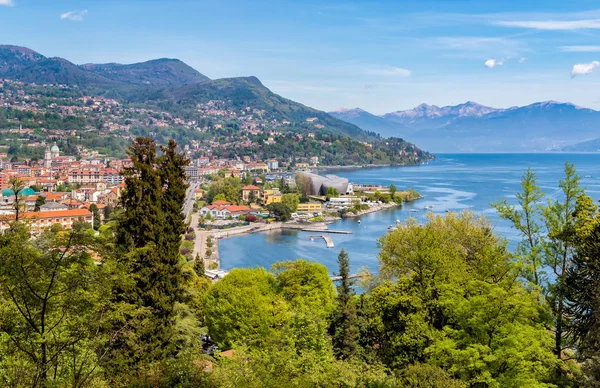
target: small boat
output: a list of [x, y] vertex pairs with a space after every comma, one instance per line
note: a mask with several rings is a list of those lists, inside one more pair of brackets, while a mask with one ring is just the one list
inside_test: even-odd
[[400, 224], [401, 222], [398, 218], [396, 221], [396, 224]]
[[361, 224], [361, 220], [358, 220], [357, 223], [360, 224]]
[[409, 212], [417, 213], [420, 211], [417, 209], [410, 209]]
[[314, 241], [314, 237], [311, 236], [310, 239], [312, 241]]
[[388, 226], [387, 230], [390, 231], [388, 230], [393, 230], [394, 228], [393, 224], [392, 226], [391, 224], [390, 226]]

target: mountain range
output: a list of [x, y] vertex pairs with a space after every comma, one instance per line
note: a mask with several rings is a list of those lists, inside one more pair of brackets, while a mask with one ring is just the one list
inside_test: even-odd
[[409, 139], [422, 147], [434, 152], [531, 152], [573, 150], [568, 146], [600, 138], [600, 112], [571, 104], [552, 101], [534, 103], [526, 106], [506, 108], [493, 108], [469, 101], [461, 105], [439, 107], [435, 105], [422, 104], [412, 109], [397, 111], [381, 115], [374, 115], [359, 108], [353, 109], [340, 109], [329, 113], [333, 116], [384, 136], [395, 136]]
[[29, 83], [44, 84], [63, 84], [80, 88], [85, 93], [123, 99], [127, 101], [155, 105], [164, 110], [183, 114], [194, 112], [198, 103], [205, 103], [211, 100], [222, 100], [227, 102], [228, 108], [241, 109], [248, 107], [265, 111], [271, 117], [281, 121], [288, 120], [293, 127], [296, 123], [299, 129], [307, 128], [306, 119], [316, 118], [323, 131], [352, 137], [362, 141], [373, 141], [380, 138], [377, 134], [368, 132], [350, 123], [338, 119], [322, 111], [317, 110], [275, 94], [267, 88], [255, 77], [244, 77], [217, 79], [212, 80], [178, 59], [162, 58], [134, 64], [122, 64], [114, 63], [77, 65], [65, 59], [56, 57], [47, 57], [29, 48], [9, 45], [0, 45], [0, 77]]

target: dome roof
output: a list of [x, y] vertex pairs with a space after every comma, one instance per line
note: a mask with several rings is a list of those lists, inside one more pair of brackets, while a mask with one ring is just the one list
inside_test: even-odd
[[59, 152], [59, 149], [57, 145], [55, 143], [55, 145], [51, 147], [51, 152]]

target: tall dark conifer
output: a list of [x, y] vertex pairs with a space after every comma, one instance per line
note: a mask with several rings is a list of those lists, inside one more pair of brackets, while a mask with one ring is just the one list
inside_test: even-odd
[[128, 286], [116, 291], [119, 298], [139, 307], [143, 313], [144, 319], [134, 330], [135, 334], [122, 344], [123, 351], [135, 355], [129, 359], [134, 362], [143, 354], [145, 358], [159, 359], [172, 350], [171, 341], [175, 316], [174, 311], [175, 303], [180, 300], [182, 292], [183, 276], [181, 270], [179, 247], [185, 228], [182, 210], [186, 189], [184, 166], [187, 162], [185, 158], [176, 152], [176, 144], [172, 141], [163, 150], [163, 155], [158, 157], [154, 140], [146, 138], [137, 138], [128, 152], [133, 166], [124, 169], [123, 173], [126, 187], [120, 199], [121, 213], [119, 217], [116, 235], [116, 246], [117, 258], [125, 267], [132, 281]]
[[338, 256], [339, 271], [337, 275], [341, 278], [336, 288], [338, 293], [337, 300], [337, 308], [334, 314], [330, 330], [334, 351], [337, 357], [341, 359], [346, 359], [356, 354], [357, 348], [357, 339], [358, 333], [356, 307], [353, 299], [355, 295], [354, 287], [354, 282], [350, 277], [350, 264], [348, 254], [342, 249]]

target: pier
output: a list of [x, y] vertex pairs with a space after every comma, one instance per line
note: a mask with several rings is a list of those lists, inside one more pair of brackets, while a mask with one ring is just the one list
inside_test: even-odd
[[[349, 279], [355, 279], [362, 278], [363, 276], [363, 274], [351, 274], [350, 276], [349, 274]], [[341, 276], [331, 276], [330, 278], [332, 282], [339, 281], [341, 280]]]
[[351, 231], [341, 231], [337, 230], [321, 229], [301, 229], [301, 231], [308, 232], [316, 232], [334, 234], [353, 234], [353, 232]]
[[318, 238], [322, 238], [326, 243], [327, 248], [334, 248], [334, 244], [332, 240], [329, 236], [319, 235], [321, 236], [310, 236], [311, 239]]

